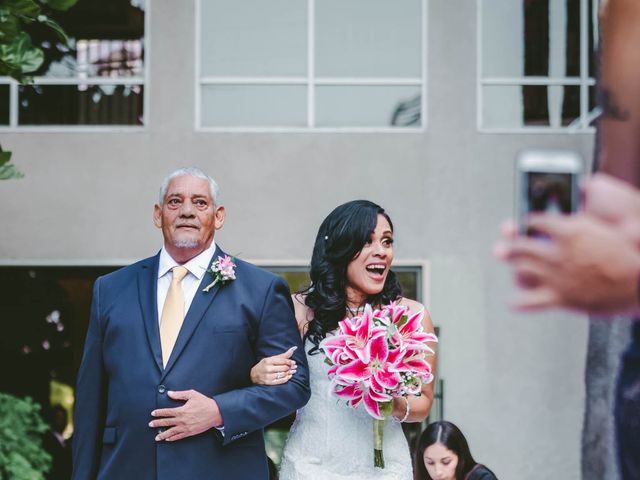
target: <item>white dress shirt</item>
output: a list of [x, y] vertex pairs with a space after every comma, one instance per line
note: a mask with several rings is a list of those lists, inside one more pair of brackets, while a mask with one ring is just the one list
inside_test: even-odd
[[[206, 273], [216, 248], [215, 242], [213, 240], [210, 247], [182, 265], [189, 270], [181, 282], [185, 303], [184, 315], [186, 315], [195, 296], [203, 277]], [[160, 253], [157, 284], [157, 297], [158, 321], [161, 322], [163, 306], [171, 283], [173, 273], [171, 269], [179, 265], [170, 255], [163, 246]], [[224, 436], [224, 425], [215, 428]]]
[[[188, 272], [181, 282], [185, 303], [184, 315], [186, 315], [193, 300], [204, 275], [205, 275], [216, 248], [215, 242], [213, 240], [210, 247], [181, 266], [187, 268]], [[162, 312], [164, 304], [171, 282], [173, 273], [171, 269], [179, 265], [170, 255], [163, 246], [160, 253], [157, 286], [157, 296], [158, 322], [162, 317]]]

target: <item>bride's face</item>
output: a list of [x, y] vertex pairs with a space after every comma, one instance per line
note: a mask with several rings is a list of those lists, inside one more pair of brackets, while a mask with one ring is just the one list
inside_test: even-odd
[[458, 456], [453, 452], [440, 443], [435, 443], [424, 450], [423, 459], [429, 476], [434, 480], [456, 480], [455, 473], [458, 461]]
[[393, 259], [393, 234], [390, 224], [384, 216], [379, 213], [376, 227], [369, 240], [363, 247], [359, 254], [350, 262], [347, 268], [347, 296], [358, 302], [364, 297], [381, 293]]

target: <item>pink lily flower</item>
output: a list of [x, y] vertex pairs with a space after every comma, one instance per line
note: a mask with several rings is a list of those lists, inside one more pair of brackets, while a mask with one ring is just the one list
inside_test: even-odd
[[331, 380], [331, 387], [336, 396], [345, 400], [348, 405], [355, 408], [362, 403], [368, 414], [374, 418], [374, 465], [383, 468], [384, 464], [382, 453], [382, 421], [390, 413], [393, 396], [419, 395], [423, 385], [433, 380], [432, 368], [425, 358], [434, 350], [425, 342], [437, 342], [436, 336], [423, 331], [422, 323], [424, 311], [411, 315], [409, 309], [395, 302], [375, 311], [368, 304], [362, 315], [339, 322], [337, 334], [325, 338], [320, 345], [327, 358], [329, 365], [328, 375]]
[[[359, 355], [359, 358], [337, 369], [336, 374], [347, 381], [362, 381], [369, 380], [374, 388], [380, 391], [391, 390], [395, 389], [400, 381], [400, 377], [394, 369], [394, 365], [388, 361], [390, 351], [386, 339], [383, 335], [378, 334], [369, 341], [365, 347], [367, 351], [366, 355]], [[395, 351], [392, 355], [397, 361], [397, 354]]]

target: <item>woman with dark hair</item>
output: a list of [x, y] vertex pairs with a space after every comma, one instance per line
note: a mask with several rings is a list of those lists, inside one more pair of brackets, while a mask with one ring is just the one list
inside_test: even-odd
[[[328, 366], [319, 347], [321, 341], [336, 330], [341, 319], [359, 315], [368, 304], [379, 307], [395, 301], [408, 307], [412, 314], [425, 309], [419, 302], [402, 297], [397, 275], [390, 269], [393, 258], [393, 225], [385, 210], [370, 201], [360, 200], [346, 203], [333, 210], [322, 223], [317, 234], [312, 256], [309, 288], [293, 296], [296, 317], [308, 357], [312, 395], [307, 405], [299, 411], [286, 445], [280, 473], [280, 480], [397, 479], [411, 479], [413, 475], [409, 449], [401, 428], [401, 422], [421, 422], [427, 417], [433, 401], [433, 384], [424, 385], [420, 395], [393, 398], [392, 422], [386, 422], [384, 434], [385, 469], [375, 468], [373, 460], [373, 434], [372, 419], [361, 405], [354, 409], [341, 402], [331, 393]], [[253, 384], [276, 385], [287, 382], [296, 371], [289, 353], [263, 359], [251, 370]], [[423, 324], [425, 332], [434, 332], [431, 320], [425, 310]], [[429, 357], [429, 361], [435, 370], [435, 357]]]
[[419, 437], [415, 455], [415, 469], [414, 480], [497, 480], [494, 474], [486, 467], [476, 462], [472, 456], [466, 439], [458, 427], [449, 421], [439, 421], [430, 424]]

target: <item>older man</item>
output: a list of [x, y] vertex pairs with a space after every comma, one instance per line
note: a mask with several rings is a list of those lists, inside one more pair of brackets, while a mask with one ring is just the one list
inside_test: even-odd
[[[262, 427], [306, 404], [310, 394], [306, 361], [301, 347], [291, 360], [297, 362], [297, 372], [288, 383], [257, 387], [250, 383], [249, 370], [259, 360], [301, 344], [287, 285], [278, 277], [240, 260], [230, 261], [214, 241], [214, 232], [224, 224], [225, 210], [219, 203], [217, 184], [199, 169], [187, 168], [175, 171], [164, 180], [154, 214], [154, 223], [163, 231], [164, 245], [156, 255], [98, 279], [95, 284], [90, 320], [76, 393], [73, 479], [155, 480], [160, 479], [268, 479]], [[211, 274], [211, 267], [219, 266], [219, 272]]]

